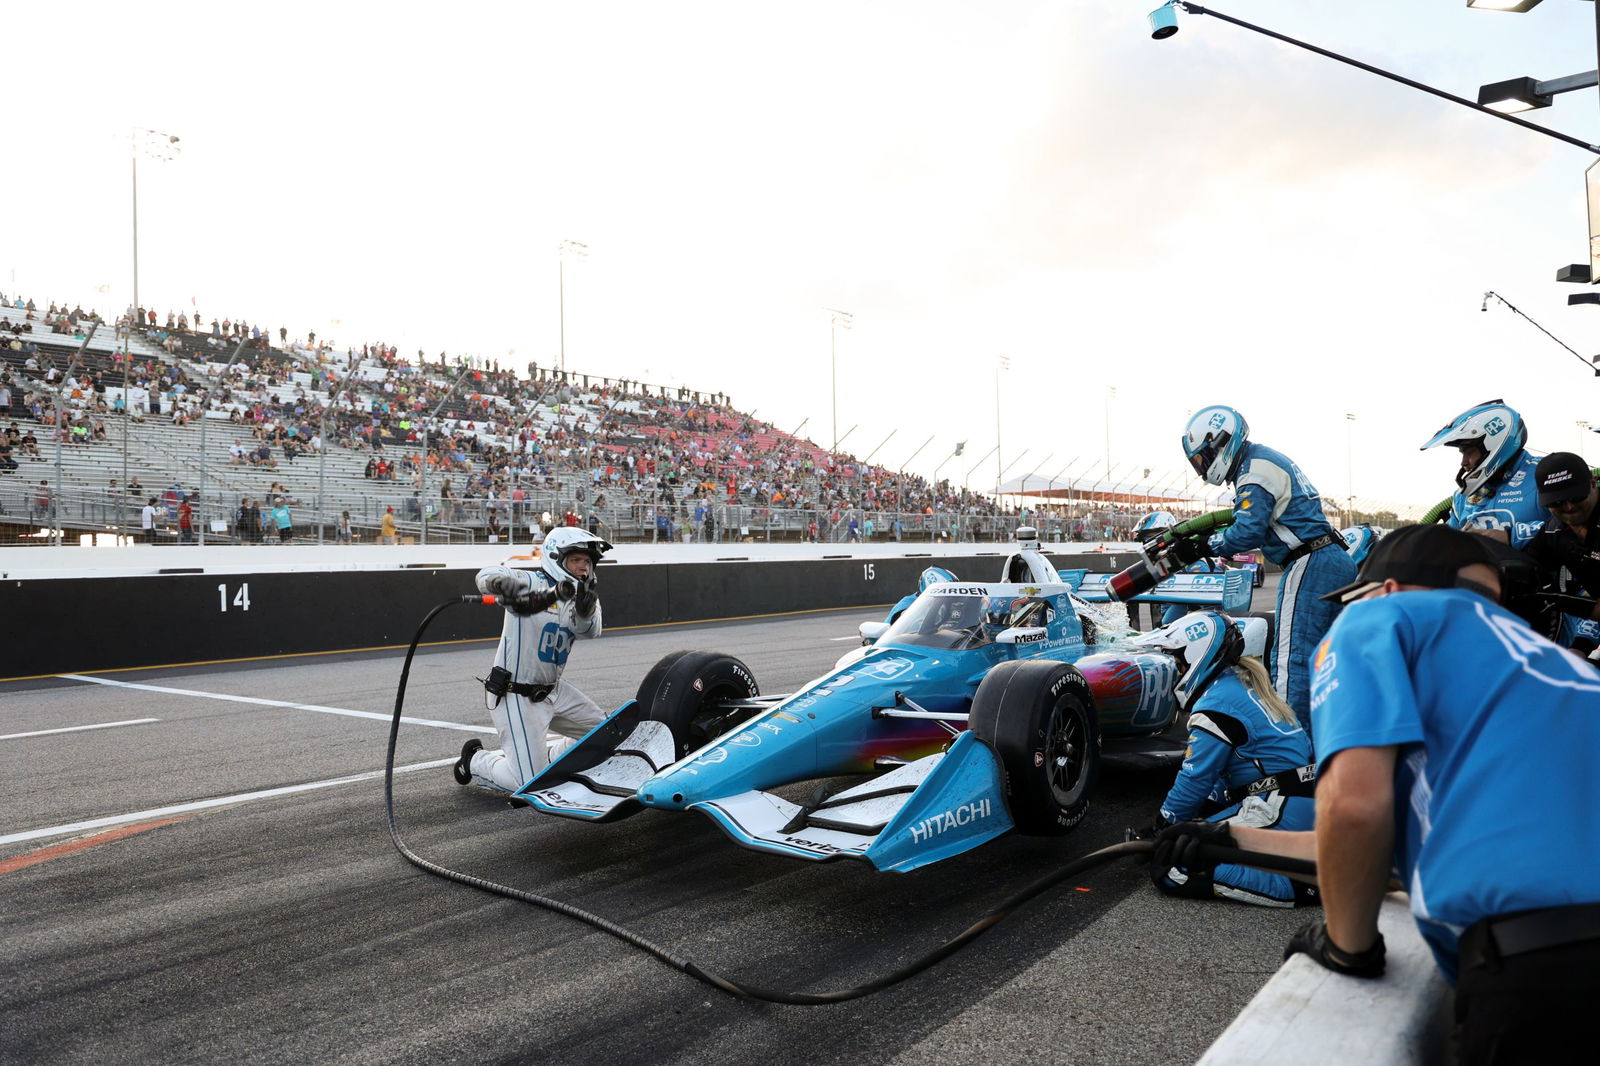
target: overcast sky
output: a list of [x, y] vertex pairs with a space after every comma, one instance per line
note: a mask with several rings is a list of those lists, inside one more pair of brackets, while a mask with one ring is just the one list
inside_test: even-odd
[[[1324, 493], [1431, 503], [1450, 491], [1455, 452], [1417, 449], [1446, 420], [1475, 402], [1501, 395], [1525, 414], [1535, 451], [1578, 449], [1599, 463], [1600, 383], [1568, 352], [1484, 293], [1495, 290], [1586, 356], [1600, 352], [1600, 306], [1569, 308], [1555, 269], [1585, 257], [1584, 151], [1210, 18], [1185, 14], [1175, 38], [1150, 40], [1147, 1], [687, 3], [656, 0], [602, 4], [22, 4], [7, 13], [8, 127], [0, 290], [119, 309], [133, 296], [128, 130], [144, 126], [181, 137], [179, 158], [139, 164], [140, 297], [148, 306], [249, 320], [303, 334], [550, 365], [559, 357], [558, 244], [584, 241], [589, 257], [565, 268], [568, 368], [730, 393], [736, 405], [828, 445], [836, 429], [828, 306], [854, 313], [854, 329], [838, 334], [837, 429], [846, 449], [884, 463], [912, 468], [993, 486], [996, 441], [1006, 476], [1135, 470], [1175, 476], [1186, 412], [1219, 401], [1241, 409], [1258, 439], [1294, 456]], [[1480, 84], [1527, 74], [1544, 80], [1595, 68], [1594, 5], [1553, 0], [1524, 15], [1469, 11], [1460, 0], [1222, 0], [1221, 11], [1472, 98]], [[1588, 89], [1531, 116], [1568, 134], [1600, 142], [1600, 95]]]

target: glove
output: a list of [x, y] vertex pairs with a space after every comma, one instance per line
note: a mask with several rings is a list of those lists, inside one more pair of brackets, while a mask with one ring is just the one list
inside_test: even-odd
[[1187, 821], [1171, 825], [1159, 831], [1155, 836], [1155, 847], [1152, 857], [1152, 869], [1165, 870], [1176, 865], [1192, 872], [1210, 871], [1216, 865], [1202, 860], [1198, 849], [1204, 845], [1229, 847], [1235, 845], [1226, 822]]
[[1178, 567], [1186, 566], [1208, 556], [1209, 552], [1206, 544], [1198, 538], [1186, 537], [1175, 541], [1167, 551], [1168, 558]]
[[545, 611], [557, 601], [558, 591], [555, 587], [545, 586], [502, 599], [503, 603], [507, 609], [520, 616], [528, 616]]
[[1363, 978], [1376, 978], [1384, 974], [1386, 950], [1384, 939], [1380, 933], [1372, 946], [1362, 953], [1349, 953], [1335, 946], [1328, 935], [1325, 921], [1319, 920], [1307, 924], [1296, 933], [1284, 951], [1284, 960], [1297, 953], [1303, 953], [1322, 966], [1336, 973]]
[[572, 598], [575, 612], [577, 616], [587, 618], [593, 614], [598, 602], [598, 597], [595, 587], [595, 578], [591, 577], [579, 582]]

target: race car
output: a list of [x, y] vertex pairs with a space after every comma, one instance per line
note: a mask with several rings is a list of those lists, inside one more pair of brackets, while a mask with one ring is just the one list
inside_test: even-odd
[[[977, 846], [1013, 829], [1032, 834], [1067, 833], [1083, 819], [1099, 775], [1102, 753], [1121, 749], [1176, 766], [1183, 744], [1157, 737], [1180, 717], [1173, 691], [1180, 668], [1167, 652], [1141, 645], [1121, 606], [1104, 601], [1106, 575], [1059, 574], [1029, 540], [1006, 561], [1002, 582], [933, 581], [891, 623], [863, 623], [870, 646], [848, 652], [832, 670], [792, 694], [762, 697], [749, 667], [730, 655], [681, 651], [658, 662], [630, 701], [516, 793], [540, 812], [604, 822], [651, 808], [703, 812], [743, 846], [804, 859], [863, 858], [882, 871], [908, 871]], [[1163, 592], [1197, 604], [1223, 605], [1227, 577], [1248, 606], [1249, 574], [1177, 575]], [[825, 781], [806, 798], [786, 798], [773, 791], [796, 783], [870, 774], [865, 782], [835, 788]], [[1248, 652], [1264, 649], [1264, 622], [1244, 619]]]

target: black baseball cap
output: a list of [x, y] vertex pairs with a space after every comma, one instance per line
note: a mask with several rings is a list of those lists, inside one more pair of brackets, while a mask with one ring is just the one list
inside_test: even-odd
[[1557, 452], [1546, 456], [1538, 463], [1535, 474], [1539, 505], [1545, 507], [1564, 502], [1581, 500], [1587, 497], [1593, 485], [1590, 467], [1580, 456], [1569, 452]]
[[1381, 538], [1360, 568], [1355, 582], [1320, 598], [1343, 604], [1363, 596], [1390, 578], [1402, 583], [1443, 589], [1458, 586], [1458, 572], [1465, 566], [1482, 563], [1500, 571], [1499, 562], [1485, 538], [1440, 524], [1404, 526]]

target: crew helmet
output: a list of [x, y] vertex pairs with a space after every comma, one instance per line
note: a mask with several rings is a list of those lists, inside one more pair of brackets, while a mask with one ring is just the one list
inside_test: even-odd
[[1363, 523], [1340, 531], [1347, 552], [1358, 568], [1365, 560], [1379, 539], [1379, 534], [1368, 524]]
[[1421, 449], [1426, 450], [1442, 444], [1456, 447], [1475, 442], [1481, 444], [1486, 453], [1482, 461], [1470, 470], [1459, 470], [1456, 479], [1459, 488], [1468, 495], [1476, 495], [1489, 483], [1505, 473], [1518, 458], [1526, 444], [1527, 430], [1519, 414], [1498, 398], [1475, 406], [1459, 415], [1435, 434]]
[[1239, 628], [1226, 615], [1216, 611], [1201, 611], [1188, 614], [1162, 628], [1134, 639], [1133, 643], [1166, 649], [1181, 658], [1185, 668], [1175, 687], [1174, 693], [1182, 711], [1189, 712], [1197, 700], [1225, 669], [1239, 662], [1245, 650], [1245, 639]]
[[1231, 407], [1215, 405], [1201, 409], [1189, 420], [1183, 438], [1185, 454], [1197, 474], [1210, 484], [1220, 485], [1229, 480], [1237, 466], [1249, 434], [1248, 426], [1242, 415]]
[[940, 583], [953, 583], [958, 580], [953, 573], [946, 569], [938, 567], [928, 567], [922, 573], [919, 579], [918, 593], [924, 592], [932, 585]]
[[1134, 532], [1135, 539], [1141, 543], [1153, 538], [1168, 529], [1177, 524], [1177, 519], [1171, 513], [1163, 511], [1157, 511], [1145, 516], [1138, 524]]
[[572, 553], [584, 554], [589, 556], [593, 565], [597, 566], [603, 554], [611, 549], [612, 545], [598, 536], [578, 527], [559, 527], [552, 530], [545, 536], [541, 550], [541, 564], [544, 572], [557, 582], [572, 580], [575, 576], [566, 566], [567, 556]]

